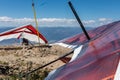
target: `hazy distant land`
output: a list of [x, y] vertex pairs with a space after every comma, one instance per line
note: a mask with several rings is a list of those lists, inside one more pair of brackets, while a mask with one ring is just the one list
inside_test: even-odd
[[[80, 27], [39, 27], [39, 32], [43, 34], [45, 36], [49, 43], [57, 41], [65, 38], [73, 36], [73, 35], [81, 33], [82, 31]], [[0, 33], [11, 29], [16, 27], [0, 27]], [[3, 40], [0, 44], [5, 44], [3, 43], [7, 44], [15, 42], [11, 40], [5, 40], [5, 43]], [[85, 29], [89, 30], [93, 28], [88, 27]]]

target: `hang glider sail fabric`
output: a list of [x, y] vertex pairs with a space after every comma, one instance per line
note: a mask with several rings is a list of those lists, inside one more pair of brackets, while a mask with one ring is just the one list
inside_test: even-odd
[[46, 79], [44, 80], [114, 80], [114, 78], [117, 68], [120, 58], [120, 21], [118, 21], [107, 25], [101, 26], [103, 27], [98, 29], [101, 29], [105, 27], [107, 28], [103, 30], [102, 33], [99, 34], [94, 37], [94, 39], [89, 42], [87, 42], [83, 45], [82, 49], [77, 56], [76, 59], [55, 70], [53, 71], [55, 72], [50, 73]]
[[[80, 33], [82, 34], [78, 34], [73, 36], [59, 41], [55, 43], [55, 44], [59, 45], [70, 48], [73, 48], [79, 45], [81, 45], [87, 42], [88, 42], [88, 41], [84, 33]], [[115, 22], [111, 23], [107, 25], [104, 25], [92, 30], [87, 31], [91, 39], [98, 38], [96, 37], [102, 34], [104, 34], [104, 32], [108, 31], [112, 26], [113, 25], [117, 23]]]
[[[18, 28], [13, 29], [2, 33], [0, 33], [0, 41], [7, 39], [15, 38], [19, 39], [20, 38], [25, 38], [29, 40], [30, 41], [36, 42], [39, 43], [37, 42], [43, 43], [47, 43], [47, 41], [45, 37], [41, 34], [31, 25], [25, 25], [27, 26], [22, 26]], [[39, 37], [38, 38], [38, 36], [39, 36]]]

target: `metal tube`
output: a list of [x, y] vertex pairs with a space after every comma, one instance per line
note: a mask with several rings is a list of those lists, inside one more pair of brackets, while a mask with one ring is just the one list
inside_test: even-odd
[[68, 3], [70, 7], [76, 18], [82, 29], [88, 40], [90, 40], [90, 38], [87, 32], [84, 27], [84, 26], [81, 21], [73, 6], [71, 2], [69, 1]]
[[30, 71], [24, 75], [22, 76], [24, 77], [34, 72], [47, 66], [63, 58], [73, 53], [74, 51], [73, 49], [72, 51], [56, 59], [42, 66], [35, 69], [31, 71]]

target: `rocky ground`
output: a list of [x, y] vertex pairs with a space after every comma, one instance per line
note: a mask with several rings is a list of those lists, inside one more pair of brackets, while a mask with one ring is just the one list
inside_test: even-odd
[[[43, 44], [40, 48], [40, 46], [33, 47], [19, 46], [14, 45], [10, 46], [0, 46], [0, 74], [3, 76], [0, 76], [1, 77], [6, 77], [2, 75], [6, 75], [15, 74], [21, 73], [19, 72], [25, 73], [29, 71], [37, 68], [47, 63], [56, 59], [62, 55], [71, 51], [71, 49], [66, 48], [59, 46], [54, 45], [50, 47], [50, 46], [47, 45], [43, 46]], [[50, 71], [59, 67], [65, 64], [60, 60], [42, 69], [48, 69]], [[6, 71], [3, 70], [5, 69]], [[8, 72], [7, 70], [8, 68]]]

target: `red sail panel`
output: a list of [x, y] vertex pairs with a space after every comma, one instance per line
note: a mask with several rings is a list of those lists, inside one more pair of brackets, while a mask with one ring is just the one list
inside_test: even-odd
[[[72, 45], [77, 45], [85, 43], [88, 41], [84, 33], [80, 33], [82, 34], [78, 34], [68, 38], [64, 39], [58, 42]], [[107, 30], [108, 32], [110, 28], [113, 28], [111, 27], [118, 23], [120, 22], [120, 21], [116, 21], [118, 22], [109, 23], [111, 24], [101, 26], [95, 29], [87, 31], [91, 39], [93, 39], [100, 35], [105, 33]]]

